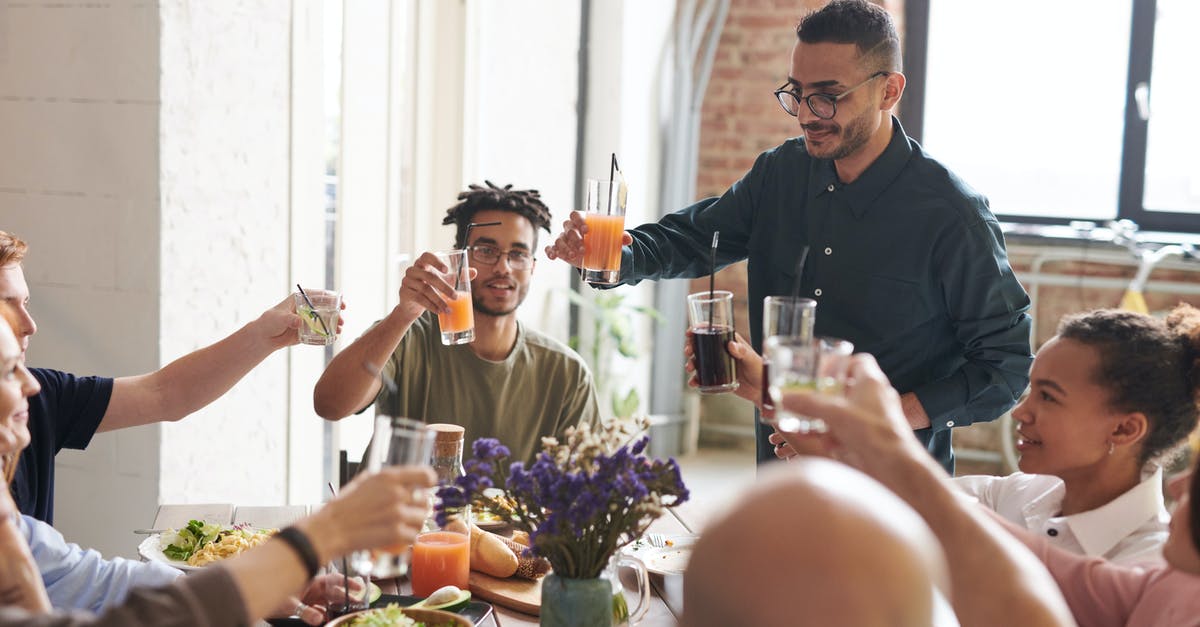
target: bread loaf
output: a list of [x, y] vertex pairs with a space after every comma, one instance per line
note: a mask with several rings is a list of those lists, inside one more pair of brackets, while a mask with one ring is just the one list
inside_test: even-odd
[[518, 565], [517, 553], [504, 543], [502, 538], [494, 534], [487, 532], [472, 524], [471, 535], [470, 568], [495, 577], [504, 578], [510, 577], [517, 571]]

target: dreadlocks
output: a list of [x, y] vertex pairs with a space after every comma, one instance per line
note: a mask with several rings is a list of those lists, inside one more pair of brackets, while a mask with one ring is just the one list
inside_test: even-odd
[[444, 225], [456, 224], [455, 246], [459, 248], [466, 247], [467, 228], [479, 211], [486, 210], [497, 210], [515, 213], [528, 219], [534, 225], [535, 245], [538, 227], [550, 232], [551, 215], [547, 206], [543, 203], [537, 190], [513, 190], [511, 183], [501, 188], [485, 179], [486, 187], [473, 184], [469, 185], [469, 190], [458, 194], [459, 203], [447, 210], [447, 217], [442, 221]]

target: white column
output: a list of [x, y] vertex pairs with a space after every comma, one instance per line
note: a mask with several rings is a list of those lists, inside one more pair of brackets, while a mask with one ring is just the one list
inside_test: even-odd
[[[161, 110], [159, 128], [161, 203], [161, 350], [164, 363], [228, 335], [289, 294], [292, 288], [289, 242], [290, 199], [291, 3], [265, 0], [214, 3], [195, 0], [172, 0], [160, 3], [161, 41]], [[267, 505], [283, 503], [286, 499], [288, 394], [287, 353], [280, 351], [268, 358], [223, 397], [181, 422], [163, 426], [159, 498], [166, 502], [225, 502]]]

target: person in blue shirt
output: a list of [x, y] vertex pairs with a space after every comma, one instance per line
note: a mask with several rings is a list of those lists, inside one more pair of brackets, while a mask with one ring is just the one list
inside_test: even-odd
[[[910, 139], [892, 112], [905, 90], [898, 35], [887, 11], [865, 0], [835, 0], [800, 21], [787, 81], [774, 92], [783, 109], [799, 123], [801, 135], [761, 154], [750, 171], [720, 197], [708, 198], [624, 233], [621, 283], [706, 276], [710, 271], [709, 249], [714, 231], [720, 231], [717, 268], [747, 259], [751, 343], [760, 353], [762, 301], [765, 296], [796, 293], [818, 301], [815, 333], [852, 340], [858, 351], [872, 353], [902, 397], [906, 417], [918, 437], [949, 472], [953, 469], [951, 428], [994, 419], [1011, 407], [1027, 385], [1031, 360], [1029, 298], [1011, 271], [998, 222], [982, 197]], [[574, 211], [546, 254], [582, 266], [585, 219]], [[769, 428], [758, 422], [758, 460], [774, 459]], [[800, 276], [796, 276], [804, 250], [809, 251]]]

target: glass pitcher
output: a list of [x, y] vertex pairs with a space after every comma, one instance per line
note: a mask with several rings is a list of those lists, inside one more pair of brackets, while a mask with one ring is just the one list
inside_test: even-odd
[[[650, 606], [650, 587], [648, 575], [645, 565], [639, 558], [619, 553], [611, 558], [608, 566], [601, 576], [609, 580], [613, 593], [613, 627], [637, 625], [645, 616]], [[638, 600], [631, 612], [624, 593], [626, 588], [620, 577], [621, 571], [626, 569], [633, 570]]]

